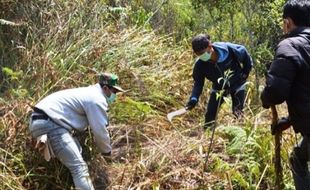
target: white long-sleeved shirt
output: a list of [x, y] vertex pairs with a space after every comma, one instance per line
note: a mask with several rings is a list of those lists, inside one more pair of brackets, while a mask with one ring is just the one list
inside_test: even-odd
[[84, 131], [89, 125], [90, 127], [95, 141], [101, 152], [106, 153], [111, 151], [110, 137], [107, 130], [108, 120], [107, 112], [108, 106], [105, 96], [99, 84], [91, 85], [92, 86], [71, 89], [63, 90], [54, 93], [46, 97], [39, 102], [35, 107], [36, 107], [42, 110], [56, 123], [70, 130], [75, 129], [73, 130]]

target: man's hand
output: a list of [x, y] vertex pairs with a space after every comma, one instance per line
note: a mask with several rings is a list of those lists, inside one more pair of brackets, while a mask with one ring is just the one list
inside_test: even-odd
[[271, 107], [268, 105], [262, 104], [262, 107], [266, 109], [269, 109]]
[[291, 123], [288, 117], [282, 117], [282, 118], [278, 120], [277, 124], [272, 126], [271, 129], [272, 135], [274, 135], [279, 132], [281, 132], [287, 129], [291, 126]]
[[193, 109], [196, 105], [198, 101], [197, 98], [193, 97], [191, 97], [191, 98], [186, 105], [186, 108], [189, 110]]

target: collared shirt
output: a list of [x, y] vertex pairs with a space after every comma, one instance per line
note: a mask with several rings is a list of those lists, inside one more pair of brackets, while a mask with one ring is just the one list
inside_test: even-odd
[[70, 89], [62, 90], [54, 93], [46, 97], [39, 102], [35, 107], [36, 107], [42, 110], [56, 123], [70, 130], [74, 129], [80, 131], [85, 131], [88, 125], [90, 126], [96, 143], [102, 153], [107, 153], [111, 151], [110, 138], [107, 128], [108, 122], [108, 118], [107, 114], [108, 106], [105, 96], [99, 84], [91, 85], [92, 86]]
[[229, 55], [229, 51], [227, 47], [227, 46], [224, 45], [228, 43], [226, 42], [227, 43], [223, 42], [215, 42], [212, 44], [213, 48], [217, 51], [218, 58], [218, 62], [221, 63], [225, 61]]

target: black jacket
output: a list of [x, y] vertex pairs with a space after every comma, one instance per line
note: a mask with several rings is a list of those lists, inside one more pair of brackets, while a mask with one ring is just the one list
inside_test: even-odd
[[[194, 86], [193, 86], [191, 98], [190, 99], [194, 98], [198, 100], [200, 95], [201, 95], [204, 84], [206, 78], [212, 82], [212, 88], [215, 90], [219, 90], [223, 89], [223, 80], [219, 80], [222, 78], [228, 78], [228, 81], [225, 86], [224, 89], [234, 90], [241, 86], [245, 81], [251, 70], [253, 65], [252, 60], [245, 47], [241, 45], [229, 43], [230, 42], [215, 42], [212, 46], [219, 56], [227, 57], [220, 62], [214, 63], [210, 61], [205, 62], [198, 59], [195, 64], [193, 71]], [[229, 77], [225, 77], [224, 73], [230, 69], [231, 73]]]
[[291, 121], [293, 125], [295, 132], [300, 132], [303, 134], [310, 134], [310, 28], [297, 28], [289, 34], [287, 38], [283, 40], [278, 44], [274, 61], [272, 63], [267, 75], [266, 82], [266, 86], [261, 95], [262, 104], [266, 106], [280, 104], [286, 101]]

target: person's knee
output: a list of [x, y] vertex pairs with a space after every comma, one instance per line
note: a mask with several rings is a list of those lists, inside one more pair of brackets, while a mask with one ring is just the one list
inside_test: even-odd
[[217, 107], [213, 107], [209, 106], [208, 107], [205, 113], [205, 120], [206, 124], [208, 122], [210, 122], [216, 119], [217, 109]]
[[87, 164], [84, 162], [80, 162], [82, 163], [71, 165], [69, 166], [69, 170], [70, 170], [73, 177], [80, 177], [78, 178], [82, 177], [89, 176], [89, 173]]
[[206, 113], [205, 116], [205, 124], [210, 124], [214, 123], [215, 119], [216, 116], [212, 114], [208, 113]]
[[215, 120], [215, 114], [208, 112], [206, 112], [205, 117], [205, 121], [208, 122], [214, 120]]

